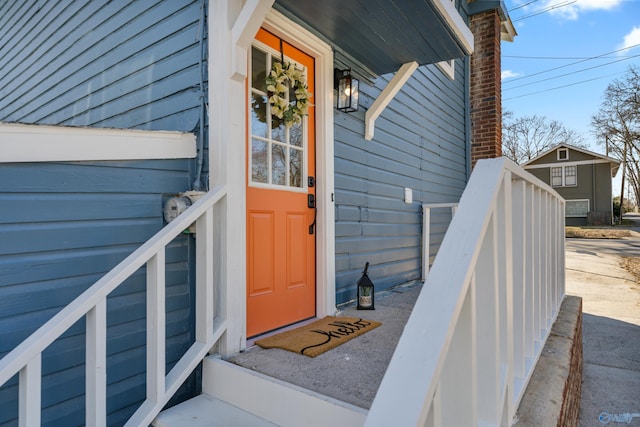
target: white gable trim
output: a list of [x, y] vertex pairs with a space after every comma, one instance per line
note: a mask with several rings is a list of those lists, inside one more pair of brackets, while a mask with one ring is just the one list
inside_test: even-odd
[[611, 163], [620, 164], [620, 162], [616, 159], [580, 148], [565, 144], [558, 144], [541, 153], [537, 156], [523, 164], [523, 166], [526, 170], [528, 164], [529, 165], [535, 162], [540, 159], [556, 150], [560, 148], [566, 148], [570, 151], [574, 151], [589, 155], [599, 159], [603, 159]]
[[538, 169], [556, 167], [571, 166], [586, 165], [597, 164], [601, 164], [616, 163], [610, 160], [600, 159], [596, 159], [592, 160], [570, 161], [564, 162], [560, 161], [551, 163], [526, 165], [522, 167], [526, 170], [533, 169]]
[[159, 131], [127, 130], [104, 128], [93, 128], [0, 123], [0, 163], [71, 161], [107, 161], [153, 159], [175, 159], [196, 157], [196, 143], [194, 134], [177, 132]]

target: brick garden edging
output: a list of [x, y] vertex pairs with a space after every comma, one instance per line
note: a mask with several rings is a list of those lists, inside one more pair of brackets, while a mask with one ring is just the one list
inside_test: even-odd
[[537, 365], [518, 408], [515, 425], [520, 426], [578, 426], [583, 366], [582, 333], [582, 298], [574, 296], [566, 296], [561, 306], [558, 317], [552, 328]]

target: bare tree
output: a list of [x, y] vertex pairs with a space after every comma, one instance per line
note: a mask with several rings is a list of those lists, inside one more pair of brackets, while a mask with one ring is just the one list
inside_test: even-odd
[[503, 115], [502, 136], [502, 155], [517, 163], [522, 164], [536, 157], [543, 152], [558, 144], [564, 143], [581, 148], [586, 148], [582, 137], [578, 132], [567, 128], [561, 123], [543, 116], [533, 115], [534, 116], [515, 117], [512, 111], [505, 111]]
[[628, 183], [636, 200], [640, 200], [640, 69], [636, 66], [631, 66], [622, 78], [614, 80], [606, 89], [603, 97], [603, 101], [598, 112], [592, 118], [592, 126], [595, 134], [599, 139], [600, 144], [606, 145], [608, 154], [612, 157], [619, 159], [622, 163], [622, 178], [621, 199], [624, 199], [625, 180], [628, 179]]

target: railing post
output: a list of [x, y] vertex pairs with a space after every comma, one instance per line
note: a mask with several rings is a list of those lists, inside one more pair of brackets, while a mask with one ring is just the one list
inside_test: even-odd
[[525, 239], [524, 258], [525, 269], [524, 273], [525, 287], [524, 293], [525, 315], [524, 321], [525, 329], [525, 351], [526, 363], [532, 362], [535, 350], [534, 345], [535, 340], [534, 327], [535, 318], [534, 305], [535, 261], [535, 246], [534, 221], [536, 217], [535, 205], [534, 188], [531, 184], [525, 182], [525, 205], [526, 212], [524, 230]]
[[163, 397], [165, 390], [165, 349], [166, 343], [165, 324], [165, 247], [163, 247], [147, 262], [147, 381], [147, 399], [153, 402], [157, 402]]
[[40, 427], [41, 421], [41, 379], [42, 365], [41, 354], [38, 354], [21, 369], [19, 375], [19, 427]]
[[423, 227], [422, 258], [422, 281], [425, 281], [429, 271], [430, 233], [430, 208], [423, 205]]
[[533, 210], [535, 213], [532, 224], [533, 230], [533, 257], [534, 261], [533, 268], [533, 310], [534, 314], [533, 325], [534, 340], [538, 346], [542, 346], [542, 331], [541, 308], [542, 304], [541, 293], [541, 286], [544, 280], [542, 273], [542, 253], [541, 232], [539, 224], [543, 221], [543, 212], [541, 192], [540, 188], [534, 188], [534, 199]]
[[560, 259], [560, 282], [558, 300], [558, 304], [562, 303], [561, 302], [561, 298], [565, 295], [565, 282], [566, 278], [565, 261], [565, 201], [562, 199], [558, 201], [559, 207], [558, 217], [559, 219], [559, 227], [558, 234], [562, 237], [558, 240]]
[[514, 363], [513, 367], [514, 383], [514, 394], [518, 393], [525, 381], [526, 367], [526, 338], [527, 298], [526, 258], [527, 236], [525, 231], [529, 207], [526, 202], [526, 191], [527, 185], [524, 180], [518, 179], [512, 183], [512, 219], [512, 247], [513, 269], [513, 321]]
[[504, 403], [503, 414], [506, 414], [509, 420], [513, 419], [515, 415], [513, 392], [514, 388], [514, 307], [513, 254], [513, 206], [512, 173], [506, 170], [503, 179], [503, 223], [500, 229], [503, 234], [501, 241], [504, 246], [504, 265], [503, 278], [505, 282], [503, 287], [505, 294], [503, 298], [505, 319], [501, 321], [504, 328], [504, 333], [501, 337], [504, 341], [501, 347], [506, 351], [504, 355], [506, 367], [505, 389], [502, 391], [506, 394]]
[[453, 334], [441, 374], [438, 389], [441, 395], [442, 419], [442, 426], [474, 426], [479, 424], [477, 384], [476, 323], [475, 318], [476, 313], [475, 288], [473, 283], [467, 289]]
[[552, 254], [547, 250], [548, 246], [551, 241], [550, 234], [550, 224], [551, 220], [550, 203], [550, 194], [545, 191], [543, 194], [544, 201], [543, 205], [544, 213], [544, 224], [543, 249], [544, 247], [543, 256], [544, 263], [543, 264], [544, 271], [543, 272], [544, 283], [543, 281], [541, 289], [543, 296], [543, 303], [542, 307], [543, 311], [543, 331], [550, 329], [551, 325], [550, 323], [552, 318], [550, 311], [550, 281], [551, 273], [550, 262]]
[[213, 235], [213, 209], [208, 209], [205, 214], [196, 221], [196, 323], [195, 327], [196, 341], [201, 342], [207, 342], [213, 334], [214, 302]]
[[500, 353], [498, 314], [499, 308], [497, 250], [496, 215], [494, 210], [491, 215], [485, 234], [482, 240], [473, 278], [472, 285], [476, 287], [476, 299], [477, 311], [476, 326], [478, 335], [482, 338], [477, 341], [477, 360], [478, 366], [483, 366], [478, 371], [477, 387], [475, 392], [478, 396], [478, 415], [480, 422], [491, 424], [495, 419], [499, 404]]
[[101, 427], [106, 425], [106, 307], [106, 299], [103, 299], [87, 313], [86, 320], [86, 411], [85, 417], [87, 426]]

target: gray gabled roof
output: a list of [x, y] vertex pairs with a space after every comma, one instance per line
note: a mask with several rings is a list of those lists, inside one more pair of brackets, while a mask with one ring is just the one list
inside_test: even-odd
[[607, 161], [612, 164], [611, 170], [613, 178], [616, 175], [621, 162], [621, 161], [602, 154], [597, 153], [581, 148], [576, 147], [565, 143], [560, 143], [543, 152], [534, 158], [528, 161], [521, 166], [525, 169], [527, 169], [527, 166], [533, 164], [538, 160], [551, 153], [559, 148], [565, 148], [583, 153], [584, 154], [592, 156], [597, 159], [603, 160]]

